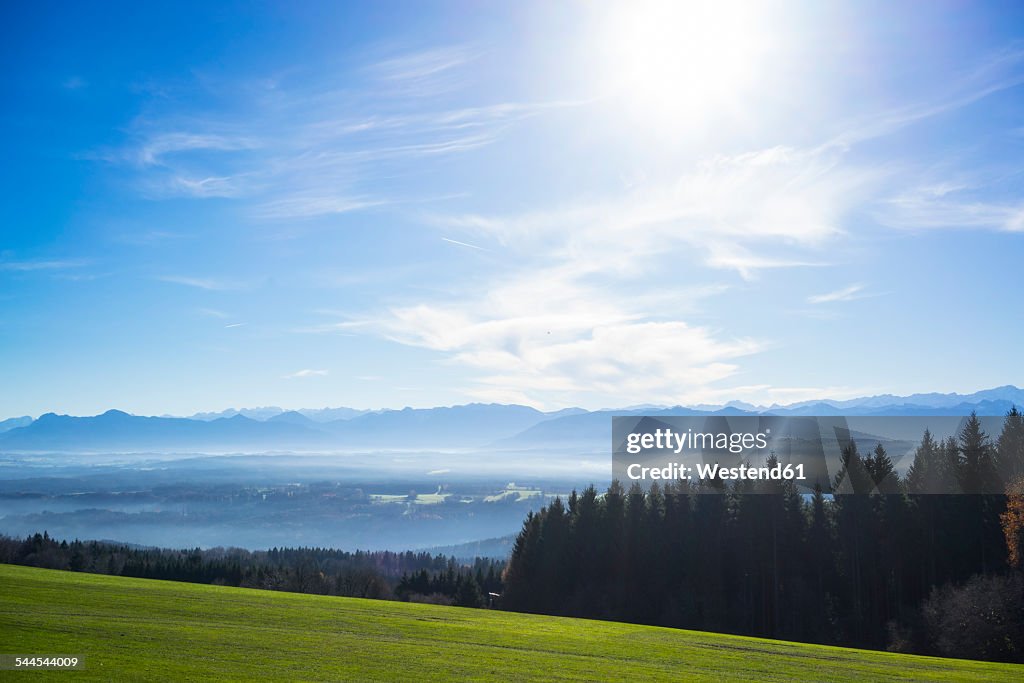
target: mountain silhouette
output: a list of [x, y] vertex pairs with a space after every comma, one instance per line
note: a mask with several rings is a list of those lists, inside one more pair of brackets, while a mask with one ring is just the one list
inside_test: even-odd
[[[261, 420], [246, 417], [246, 409], [225, 411], [232, 416], [212, 418], [209, 412], [198, 418], [136, 416], [116, 409], [89, 418], [48, 413], [36, 419], [13, 418], [0, 422], [0, 450], [14, 451], [199, 452], [296, 450], [301, 451], [427, 449], [490, 447], [501, 449], [564, 447], [607, 453], [611, 446], [611, 417], [618, 415], [658, 416], [679, 415], [877, 416], [962, 416], [976, 411], [979, 415], [1002, 416], [1014, 406], [1024, 405], [1024, 391], [1009, 385], [970, 394], [916, 394], [907, 398], [887, 395], [841, 401], [819, 400], [765, 408], [734, 402], [721, 406], [682, 407], [644, 406], [621, 410], [584, 411], [578, 407], [547, 413], [522, 405], [480, 404], [367, 412], [344, 407], [293, 411], [254, 408], [250, 413], [267, 416]], [[338, 415], [343, 419], [321, 420]]]

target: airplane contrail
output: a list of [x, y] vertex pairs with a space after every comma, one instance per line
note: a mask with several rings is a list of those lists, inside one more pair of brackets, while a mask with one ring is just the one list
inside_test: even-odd
[[490, 250], [476, 245], [447, 238], [445, 237], [440, 238], [447, 242], [457, 245], [474, 249], [484, 251], [490, 251]]

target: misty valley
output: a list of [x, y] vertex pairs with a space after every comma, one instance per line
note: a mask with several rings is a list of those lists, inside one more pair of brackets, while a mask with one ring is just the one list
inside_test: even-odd
[[[875, 434], [861, 435], [859, 447], [866, 452], [883, 440], [901, 473], [910, 460], [899, 455], [913, 450], [925, 426], [935, 430], [942, 415], [1002, 415], [1024, 400], [1024, 391], [1011, 385], [966, 395], [944, 394], [869, 397], [843, 402], [819, 401], [782, 406], [649, 406], [591, 412], [575, 409], [545, 413], [523, 406], [494, 404], [363, 412], [346, 409], [289, 411], [278, 408], [199, 414], [186, 418], [136, 416], [113, 410], [90, 418], [51, 414], [0, 421], [0, 533], [16, 537], [45, 532], [58, 539], [107, 540], [138, 545], [183, 548], [239, 547], [249, 549], [312, 546], [352, 550], [439, 550], [455, 556], [506, 556], [510, 549], [507, 539], [520, 531], [527, 514], [592, 484], [602, 490], [614, 474], [609, 453], [614, 415], [703, 415], [714, 421], [730, 416], [770, 415], [795, 418], [814, 415], [900, 415], [910, 428], [888, 441]], [[483, 543], [489, 539], [506, 539], [504, 543]]]
[[[107, 540], [146, 546], [181, 547], [240, 547], [250, 549], [305, 546], [374, 550], [430, 549], [452, 555], [504, 557], [511, 550], [510, 537], [518, 531], [528, 511], [535, 511], [582, 483], [559, 476], [527, 477], [521, 468], [479, 468], [471, 472], [465, 462], [480, 456], [449, 454], [443, 462], [435, 455], [405, 453], [335, 456], [243, 455], [182, 457], [74, 455], [6, 455], [0, 458], [0, 523], [6, 535], [23, 536], [46, 530], [53, 538]], [[591, 479], [599, 484], [606, 479], [597, 472]]]

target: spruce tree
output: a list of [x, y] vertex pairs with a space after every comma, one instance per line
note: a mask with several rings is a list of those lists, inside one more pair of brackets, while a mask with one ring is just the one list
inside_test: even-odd
[[935, 493], [940, 492], [940, 484], [942, 464], [939, 458], [939, 446], [928, 429], [926, 427], [920, 444], [916, 450], [913, 462], [908, 470], [905, 481], [906, 490], [912, 494]]
[[996, 469], [1004, 485], [1009, 486], [1014, 484], [1024, 476], [1024, 415], [1014, 406], [1006, 415], [1002, 430], [996, 444]]

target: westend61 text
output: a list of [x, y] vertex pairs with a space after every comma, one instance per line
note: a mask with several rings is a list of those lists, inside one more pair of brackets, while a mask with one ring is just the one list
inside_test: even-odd
[[804, 464], [791, 465], [778, 463], [772, 466], [751, 467], [745, 464], [734, 467], [723, 467], [718, 464], [696, 464], [692, 467], [677, 463], [670, 463], [661, 467], [646, 467], [637, 462], [627, 466], [627, 476], [632, 480], [668, 480], [691, 479], [695, 473], [698, 479], [705, 480], [784, 480], [805, 481]]

